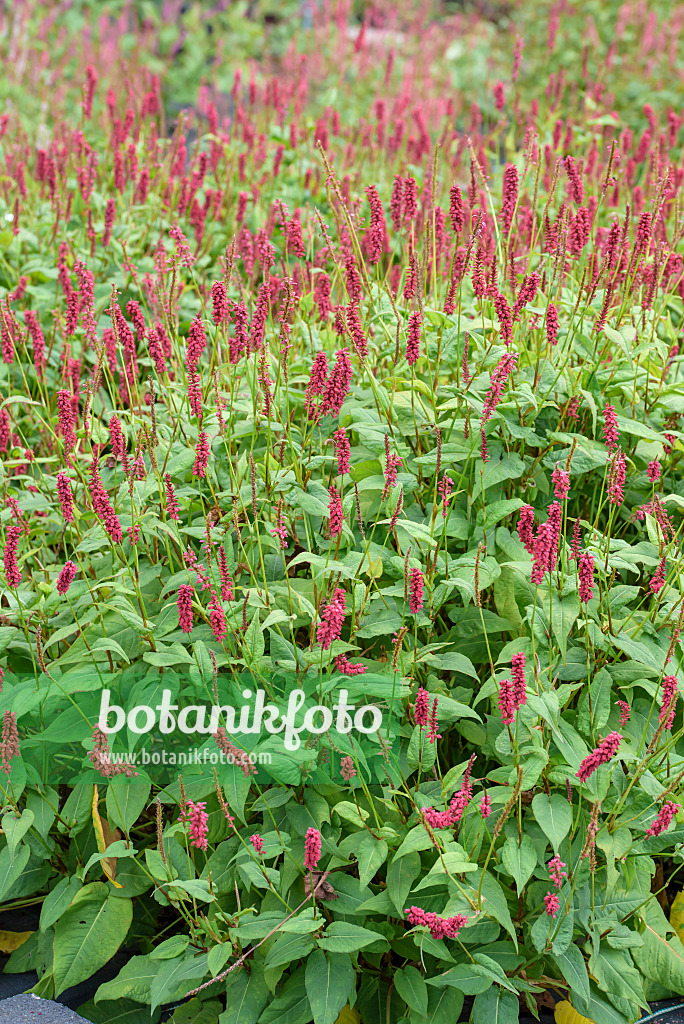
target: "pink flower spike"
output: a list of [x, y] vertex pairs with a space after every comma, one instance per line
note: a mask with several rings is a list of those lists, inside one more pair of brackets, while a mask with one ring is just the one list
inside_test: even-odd
[[341, 496], [333, 484], [329, 489], [329, 499], [328, 508], [330, 515], [330, 532], [332, 537], [341, 537], [344, 521], [342, 502]]
[[521, 542], [529, 553], [533, 555], [534, 549], [534, 538], [533, 527], [535, 515], [533, 507], [530, 504], [521, 506], [517, 529], [518, 535]]
[[350, 663], [346, 654], [340, 654], [334, 660], [335, 667], [342, 675], [353, 676], [365, 673], [368, 668], [361, 663]]
[[209, 443], [207, 435], [203, 430], [200, 430], [196, 451], [195, 464], [194, 462], [192, 474], [203, 478], [205, 477], [209, 456]]
[[60, 572], [56, 586], [57, 591], [60, 595], [64, 595], [69, 589], [78, 571], [76, 565], [69, 559]]
[[557, 500], [563, 500], [567, 498], [570, 488], [570, 478], [569, 473], [556, 466], [552, 475], [552, 480], [555, 489], [554, 493]]
[[556, 918], [555, 917], [560, 908], [560, 900], [557, 893], [548, 892], [544, 898], [546, 914], [552, 918]]
[[250, 841], [255, 851], [258, 855], [262, 854], [264, 847], [264, 843], [262, 838], [258, 834], [254, 834], [250, 837]]
[[416, 363], [420, 355], [420, 338], [421, 316], [419, 312], [415, 312], [410, 315], [409, 319], [406, 352], [406, 358], [409, 365], [412, 366]]
[[323, 611], [317, 630], [317, 639], [323, 649], [328, 650], [334, 640], [340, 639], [343, 624], [346, 613], [346, 594], [342, 588], [337, 588], [331, 602]]
[[74, 522], [73, 498], [71, 490], [71, 482], [69, 477], [61, 470], [57, 475], [57, 493], [63, 517], [67, 523]]
[[610, 450], [616, 447], [618, 442], [619, 437], [617, 421], [614, 406], [607, 403], [604, 412], [604, 420], [603, 435], [606, 447]]
[[559, 856], [557, 855], [548, 863], [548, 868], [551, 879], [554, 883], [557, 889], [561, 889], [563, 884], [563, 879], [568, 876], [566, 870], [565, 872], [566, 863], [561, 861]]
[[198, 849], [207, 851], [208, 816], [206, 813], [206, 802], [201, 802], [195, 803], [188, 801], [184, 811], [182, 813], [182, 818], [183, 822], [189, 825], [190, 845]]
[[622, 503], [624, 496], [624, 489], [626, 477], [626, 458], [619, 447], [613, 453], [608, 468], [607, 493], [610, 504], [618, 505]]
[[335, 457], [337, 458], [338, 468], [338, 474], [341, 476], [350, 472], [350, 444], [344, 428], [339, 428], [334, 434]]
[[19, 739], [16, 721], [16, 713], [6, 710], [3, 715], [2, 732], [0, 743], [0, 759], [2, 770], [8, 777], [11, 773], [11, 761], [20, 755]]
[[653, 594], [657, 594], [665, 586], [666, 566], [666, 557], [663, 557], [660, 561], [655, 573], [648, 584]]
[[227, 634], [227, 628], [225, 615], [220, 601], [216, 592], [212, 590], [211, 599], [209, 604], [210, 618], [210, 624], [215, 640], [220, 643], [224, 640]]
[[429, 707], [430, 709], [429, 693], [424, 688], [420, 687], [417, 693], [414, 708], [414, 720], [417, 726], [423, 727], [427, 727], [429, 720]]
[[620, 708], [621, 712], [619, 726], [622, 729], [627, 723], [630, 717], [630, 711], [631, 711], [629, 703], [623, 700], [618, 700], [617, 703]]
[[594, 559], [591, 554], [585, 552], [580, 555], [578, 568], [579, 586], [579, 598], [582, 603], [586, 603], [593, 598], [594, 588]]
[[179, 625], [182, 631], [189, 634], [192, 630], [193, 626], [192, 603], [192, 599], [194, 592], [192, 585], [180, 585], [177, 597], [177, 605], [179, 617]]
[[427, 912], [415, 905], [405, 910], [409, 924], [413, 927], [428, 927], [433, 938], [440, 940], [447, 938], [454, 939], [458, 936], [459, 931], [468, 923], [468, 918], [463, 915], [458, 914], [450, 918], [443, 918], [432, 912]]
[[657, 836], [668, 829], [674, 817], [680, 809], [680, 806], [673, 802], [669, 801], [664, 804], [655, 820], [646, 832], [646, 837]]
[[22, 574], [18, 566], [16, 555], [19, 541], [23, 531], [22, 526], [10, 525], [7, 530], [7, 538], [4, 551], [4, 571], [8, 586], [12, 588], [17, 588], [22, 579]]
[[515, 720], [515, 711], [516, 709], [513, 684], [510, 679], [505, 679], [500, 683], [498, 703], [503, 723], [507, 725], [513, 724]]
[[612, 732], [586, 757], [582, 761], [576, 776], [584, 783], [601, 765], [606, 764], [616, 755], [622, 739], [622, 735], [617, 732]]
[[675, 715], [679, 692], [676, 677], [672, 675], [664, 676], [662, 688], [661, 706], [659, 716], [659, 724], [665, 722], [665, 730], [671, 730]]
[[307, 831], [305, 838], [305, 848], [304, 867], [308, 870], [316, 870], [321, 857], [322, 849], [321, 834], [317, 829], [310, 827]]
[[409, 609], [411, 613], [415, 615], [419, 614], [423, 606], [424, 594], [424, 579], [421, 570], [417, 569], [412, 569], [410, 575], [410, 592]]
[[433, 743], [437, 740], [442, 738], [438, 731], [438, 720], [437, 715], [438, 701], [438, 697], [434, 696], [433, 702], [430, 714], [429, 725], [427, 736], [429, 742]]
[[525, 672], [526, 660], [524, 653], [517, 653], [512, 656], [511, 661], [512, 669], [511, 673], [514, 686], [514, 694], [515, 700], [518, 706], [526, 704], [526, 676]]

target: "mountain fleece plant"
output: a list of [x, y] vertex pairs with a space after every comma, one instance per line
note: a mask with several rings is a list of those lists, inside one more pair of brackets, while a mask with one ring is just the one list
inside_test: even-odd
[[105, 5], [97, 22], [81, 5], [21, 3], [2, 11], [3, 112], [0, 118], [0, 434], [2, 590], [0, 601], [0, 897], [5, 911], [35, 911], [35, 929], [9, 938], [5, 972], [37, 971], [36, 994], [57, 999], [120, 954], [122, 966], [78, 1012], [96, 1024], [159, 1021], [210, 1024], [509, 1024], [555, 1006], [556, 1021], [634, 1024], [653, 1000], [684, 994], [684, 789], [682, 513], [683, 112], [675, 109], [682, 11], [643, 5], [517, 6], [486, 16], [422, 6], [282, 5]]

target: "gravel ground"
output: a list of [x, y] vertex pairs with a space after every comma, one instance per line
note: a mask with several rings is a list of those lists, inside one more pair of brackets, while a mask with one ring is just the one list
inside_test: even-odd
[[54, 1002], [41, 999], [33, 995], [18, 995], [0, 1002], [0, 1024], [88, 1024], [85, 1019], [63, 1005]]

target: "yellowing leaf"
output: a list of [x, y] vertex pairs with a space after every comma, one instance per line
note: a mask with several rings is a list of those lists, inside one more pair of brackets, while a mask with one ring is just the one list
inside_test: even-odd
[[[106, 819], [102, 821], [103, 832], [107, 848], [122, 838], [122, 834], [118, 828], [112, 832], [108, 821]], [[116, 876], [117, 858], [111, 857], [102, 862], [104, 872], [117, 887], [121, 887], [115, 881]]]
[[[99, 853], [105, 853], [109, 843], [113, 840], [107, 823], [107, 829], [108, 837], [105, 839], [104, 825], [99, 814], [98, 807], [98, 788], [95, 784], [93, 788], [92, 811], [92, 819]], [[116, 866], [116, 858], [109, 858], [101, 862], [104, 874], [113, 885], [118, 888], [122, 888], [121, 884], [116, 882], [115, 878]]]
[[372, 562], [371, 562], [368, 568], [363, 571], [371, 578], [378, 578], [382, 576], [383, 572], [383, 562], [382, 557], [379, 557]]
[[680, 940], [684, 943], [684, 890], [678, 893], [671, 906], [670, 913], [670, 923], [675, 930]]
[[106, 849], [106, 845], [103, 832], [102, 823], [98, 810], [98, 802], [99, 798], [97, 785], [93, 785], [92, 808], [92, 819], [99, 853], [104, 853]]
[[0, 930], [0, 952], [4, 954], [10, 954], [24, 944], [33, 933], [32, 931], [20, 932], [15, 932]]
[[581, 1015], [577, 1012], [569, 1001], [564, 1000], [556, 1004], [554, 1011], [554, 1017], [557, 1024], [596, 1024], [592, 1020]]
[[360, 1024], [361, 1019], [356, 1009], [351, 1008], [348, 1003], [342, 1008], [335, 1024]]

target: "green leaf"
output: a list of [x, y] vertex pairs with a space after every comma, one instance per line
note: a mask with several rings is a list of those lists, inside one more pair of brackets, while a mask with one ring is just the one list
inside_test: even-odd
[[421, 824], [412, 828], [407, 834], [399, 847], [394, 854], [393, 860], [396, 861], [410, 853], [417, 852], [421, 852], [433, 848], [433, 841], [423, 825]]
[[114, 778], [108, 785], [106, 797], [106, 807], [109, 820], [121, 828], [124, 833], [128, 834], [147, 804], [151, 789], [151, 783], [142, 779], [130, 778], [122, 775]]
[[304, 936], [296, 934], [284, 934], [277, 937], [275, 942], [269, 951], [265, 961], [265, 968], [277, 967], [288, 964], [306, 956], [314, 946], [314, 940], [309, 936]]
[[503, 889], [495, 877], [489, 872], [485, 872], [482, 879], [481, 890], [482, 898], [482, 911], [488, 916], [493, 918], [506, 929], [511, 936], [517, 951], [517, 937]]
[[429, 991], [425, 981], [419, 970], [413, 966], [409, 965], [403, 969], [397, 970], [394, 975], [394, 981], [397, 991], [408, 1007], [423, 1017], [427, 1017], [428, 1011], [428, 999]]
[[436, 760], [436, 742], [431, 743], [428, 739], [426, 729], [416, 725], [413, 730], [409, 744], [407, 754], [407, 761], [411, 769], [416, 770], [420, 767], [421, 772], [429, 772]]
[[414, 892], [433, 885], [439, 880], [438, 876], [448, 874], [452, 876], [458, 874], [479, 870], [478, 865], [468, 861], [466, 852], [461, 848], [460, 852], [456, 850], [450, 850], [446, 852], [437, 860], [428, 873], [415, 888]]
[[[572, 937], [574, 918], [574, 912], [572, 908], [566, 913], [561, 900], [561, 907], [555, 919], [542, 912], [535, 921], [530, 930], [531, 937], [538, 952], [542, 952], [550, 946], [555, 953], [564, 952], [570, 944]], [[561, 919], [560, 915], [564, 915]]]
[[517, 453], [505, 453], [501, 451], [497, 454], [493, 447], [487, 464], [478, 459], [475, 464], [475, 474], [471, 501], [474, 503], [481, 492], [505, 480], [519, 478], [524, 471], [525, 466], [523, 461]]
[[589, 687], [584, 690], [578, 706], [576, 725], [586, 736], [603, 729], [607, 722], [610, 714], [612, 677], [605, 669], [601, 669], [594, 676]]
[[471, 1024], [516, 1024], [519, 1020], [519, 1005], [517, 996], [492, 984], [486, 991], [476, 996], [471, 1013]]
[[122, 859], [135, 857], [136, 853], [134, 847], [127, 847], [125, 840], [118, 840], [108, 846], [105, 852], [101, 853], [96, 850], [89, 859], [84, 869], [84, 879], [92, 866], [110, 858]]
[[115, 1001], [106, 1001], [98, 1004], [91, 1000], [78, 1008], [79, 1014], [95, 1024], [157, 1024], [160, 1017], [160, 1010], [155, 1011], [151, 1015], [148, 1008], [128, 999], [123, 999]]
[[305, 977], [305, 986], [314, 1020], [314, 1024], [335, 1024], [341, 1010], [348, 1000], [355, 985], [355, 973], [349, 955], [332, 953], [328, 957], [320, 948], [313, 951], [307, 959]]
[[335, 953], [349, 953], [363, 948], [383, 938], [383, 936], [366, 928], [348, 922], [338, 921], [333, 921], [327, 928], [319, 942], [320, 947]]
[[667, 989], [680, 994], [684, 993], [684, 947], [674, 928], [666, 918], [656, 899], [651, 899], [642, 909], [640, 913], [642, 924], [641, 935], [643, 946], [632, 950], [631, 955], [637, 967], [645, 977], [657, 982]]
[[508, 499], [494, 502], [490, 505], [486, 505], [486, 513], [482, 528], [486, 531], [506, 517], [523, 507], [524, 503], [520, 498]]
[[22, 635], [18, 628], [14, 626], [4, 626], [0, 628], [0, 654], [4, 654], [11, 641], [17, 639]]
[[579, 1000], [581, 1007], [585, 1005], [590, 996], [589, 978], [585, 961], [580, 950], [577, 945], [571, 943], [563, 953], [551, 953], [563, 977], [571, 987], [571, 991], [576, 1002]]
[[382, 839], [378, 840], [369, 833], [364, 833], [362, 837], [354, 851], [358, 864], [360, 886], [366, 886], [370, 881], [387, 858], [388, 852], [388, 844]]
[[334, 809], [336, 814], [358, 826], [363, 828], [364, 820], [369, 817], [369, 812], [362, 808], [358, 808], [355, 804], [349, 801], [342, 801], [335, 804]]
[[590, 991], [590, 997], [586, 1013], [590, 1014], [590, 1019], [601, 1024], [629, 1024], [634, 1018], [630, 1015], [629, 1019], [619, 1011], [599, 993], [595, 985], [591, 984]]
[[40, 917], [40, 930], [45, 932], [61, 917], [82, 887], [82, 881], [76, 876], [69, 878], [62, 878], [43, 901]]
[[508, 979], [501, 965], [495, 960], [483, 953], [474, 953], [473, 957], [474, 961], [472, 969], [475, 974], [479, 974], [502, 986], [510, 991], [516, 991], [514, 985]]
[[251, 778], [245, 776], [241, 768], [236, 764], [226, 761], [218, 766], [217, 773], [225, 794], [225, 798], [230, 808], [240, 819], [244, 821], [244, 807], [251, 784]]
[[263, 968], [258, 963], [253, 963], [251, 974], [238, 970], [228, 975], [226, 986], [227, 1008], [219, 1019], [219, 1024], [256, 1024], [271, 994], [264, 980]]
[[173, 959], [182, 955], [185, 951], [189, 943], [189, 935], [178, 934], [173, 936], [156, 946], [150, 955], [153, 960], [159, 961], [169, 959]]
[[457, 672], [478, 679], [477, 671], [469, 658], [463, 654], [456, 651], [445, 651], [435, 655], [433, 661], [441, 669], [448, 672]]
[[207, 963], [209, 974], [213, 977], [217, 976], [234, 953], [230, 942], [224, 942], [216, 945], [211, 948], [208, 953]]
[[34, 823], [35, 818], [34, 813], [30, 810], [25, 808], [18, 819], [13, 809], [2, 816], [2, 830], [5, 835], [11, 862], [13, 863], [17, 846], [21, 840]]
[[493, 594], [496, 610], [498, 614], [512, 623], [518, 636], [525, 636], [525, 629], [522, 617], [517, 603], [515, 587], [516, 574], [509, 566], [502, 566], [500, 576], [494, 581]]
[[641, 978], [627, 952], [613, 949], [602, 945], [591, 957], [589, 968], [598, 985], [601, 992], [629, 1000], [637, 1004], [641, 1008], [648, 1010], [648, 1005], [645, 999]]
[[[617, 418], [618, 428], [621, 433], [627, 433], [650, 441], [659, 442], [663, 442], [663, 435], [653, 430], [641, 422], [618, 415]], [[612, 333], [622, 337], [617, 331]], [[605, 329], [607, 334], [608, 328]], [[624, 346], [624, 338], [622, 342]]]
[[265, 641], [263, 628], [261, 627], [258, 612], [252, 619], [244, 635], [244, 645], [250, 656], [250, 660], [257, 661], [263, 657], [265, 649]]
[[180, 890], [188, 894], [191, 898], [205, 902], [213, 902], [217, 897], [209, 891], [209, 884], [207, 879], [188, 879], [186, 880], [175, 880], [172, 888]]
[[[259, 1018], [259, 1024], [307, 1024], [313, 1019], [306, 990], [303, 972], [298, 972], [287, 981], [281, 995], [270, 1002]], [[224, 1024], [223, 1018], [220, 1024]]]
[[56, 816], [56, 810], [59, 804], [59, 797], [57, 791], [47, 787], [42, 793], [31, 789], [27, 794], [26, 804], [28, 809], [34, 813], [34, 824], [38, 833], [45, 839], [48, 835]]
[[56, 997], [69, 988], [89, 978], [108, 962], [121, 946], [131, 925], [133, 909], [131, 900], [111, 896], [108, 886], [96, 881], [82, 888], [69, 907], [57, 922], [55, 933], [53, 970]]
[[141, 1003], [148, 1004], [150, 999], [150, 993], [151, 985], [159, 970], [159, 964], [149, 956], [135, 956], [125, 964], [117, 976], [110, 981], [100, 985], [94, 997], [96, 1003], [103, 1001], [129, 998]]
[[578, 617], [580, 609], [579, 596], [575, 593], [559, 598], [556, 592], [552, 592], [550, 601], [547, 589], [539, 588], [539, 595], [542, 601], [545, 614], [553, 634], [558, 643], [563, 659], [566, 657], [567, 641], [573, 626]]
[[202, 1001], [200, 997], [195, 997], [187, 1003], [177, 1008], [170, 1020], [169, 1024], [219, 1024], [219, 1014], [223, 1005], [217, 1000]]
[[463, 994], [453, 988], [448, 987], [436, 991], [431, 989], [429, 996], [427, 1019], [431, 1024], [452, 1024], [459, 1019], [464, 1000]]
[[21, 875], [29, 861], [30, 851], [29, 845], [21, 844], [18, 850], [13, 856], [8, 846], [5, 846], [0, 853], [0, 901]]
[[186, 994], [198, 985], [207, 973], [207, 954], [196, 956], [192, 955], [184, 958], [164, 961], [161, 965], [157, 962], [157, 972], [150, 989], [150, 1004], [153, 1009], [165, 1003], [184, 998]]
[[[521, 783], [521, 789], [524, 791], [530, 789], [536, 786], [543, 770], [549, 762], [549, 756], [545, 749], [536, 749], [530, 750], [528, 748], [523, 759], [523, 771]], [[512, 768], [509, 779], [509, 785], [515, 785], [517, 774], [516, 769]]]
[[501, 854], [502, 862], [508, 873], [512, 875], [516, 883], [518, 893], [520, 894], [533, 872], [537, 864], [537, 852], [529, 836], [523, 834], [521, 842], [519, 846], [517, 839], [513, 837], [508, 838], [502, 847]]
[[535, 819], [552, 844], [555, 854], [559, 851], [560, 845], [568, 833], [572, 823], [572, 808], [567, 798], [558, 794], [547, 795], [541, 792], [533, 798], [532, 809]]
[[647, 645], [642, 632], [640, 641], [635, 641], [622, 630], [618, 635], [610, 638], [615, 646], [639, 663], [660, 672], [663, 666], [665, 656], [665, 652], [659, 650], [654, 644], [654, 649]]
[[95, 650], [112, 651], [118, 655], [130, 665], [130, 659], [119, 643], [115, 640], [111, 638], [99, 637], [92, 645], [92, 649]]
[[427, 984], [436, 987], [450, 986], [459, 990], [465, 995], [473, 996], [484, 992], [491, 987], [491, 980], [480, 973], [475, 973], [472, 965], [458, 964], [442, 974], [427, 978]]
[[405, 920], [406, 900], [413, 882], [419, 875], [421, 868], [421, 861], [419, 853], [413, 852], [398, 859], [395, 855], [390, 863], [387, 874], [387, 890], [396, 910], [400, 920]]

